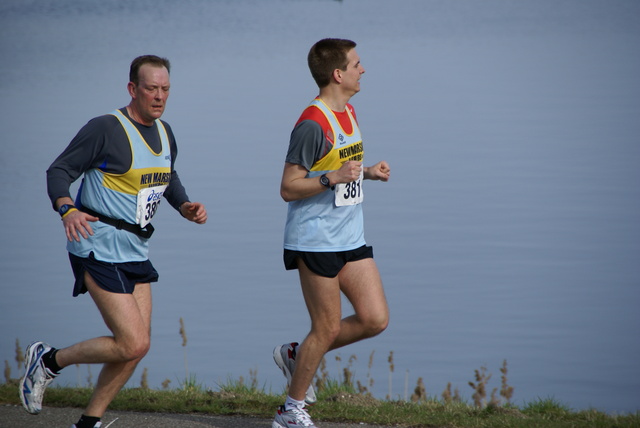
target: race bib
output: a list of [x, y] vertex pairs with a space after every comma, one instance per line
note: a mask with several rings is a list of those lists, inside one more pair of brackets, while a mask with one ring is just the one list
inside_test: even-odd
[[361, 171], [359, 178], [353, 182], [347, 183], [340, 183], [335, 186], [335, 206], [346, 206], [359, 204], [363, 202], [363, 193], [362, 184], [364, 179], [363, 175], [363, 171]]
[[148, 225], [157, 211], [164, 192], [168, 186], [164, 185], [162, 186], [156, 186], [142, 189], [138, 192], [137, 199], [136, 222], [142, 228]]

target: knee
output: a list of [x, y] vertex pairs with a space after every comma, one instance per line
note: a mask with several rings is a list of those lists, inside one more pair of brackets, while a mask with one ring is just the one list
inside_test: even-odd
[[341, 331], [341, 325], [339, 322], [335, 324], [328, 330], [327, 331], [327, 338], [326, 336], [327, 343], [332, 344], [338, 337]]
[[141, 360], [147, 354], [150, 349], [150, 340], [148, 340], [143, 343], [139, 344], [134, 350], [132, 354], [133, 358], [137, 360]]
[[319, 342], [321, 342], [323, 346], [328, 347], [336, 340], [340, 333], [341, 329], [341, 325], [339, 321], [336, 322], [324, 324], [320, 327], [312, 327], [312, 331]]
[[124, 346], [122, 346], [120, 350], [123, 361], [138, 361], [142, 359], [148, 352], [150, 348], [150, 338], [142, 338], [140, 339], [131, 341]]
[[365, 335], [368, 337], [372, 337], [377, 335], [383, 332], [387, 328], [389, 321], [389, 317], [388, 312], [383, 312], [385, 313], [378, 314], [369, 318], [364, 321], [364, 325]]

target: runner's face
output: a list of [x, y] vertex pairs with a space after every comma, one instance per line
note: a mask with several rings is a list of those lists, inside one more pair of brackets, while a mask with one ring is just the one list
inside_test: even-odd
[[343, 79], [343, 84], [346, 89], [352, 91], [354, 94], [360, 91], [360, 81], [361, 75], [366, 72], [360, 61], [360, 58], [357, 53], [355, 49], [351, 49], [347, 54], [347, 61], [348, 61], [346, 70], [342, 71]]
[[151, 125], [154, 120], [160, 118], [164, 111], [169, 94], [170, 84], [169, 77], [169, 73], [165, 67], [159, 67], [148, 64], [145, 64], [140, 67], [139, 74], [139, 82], [136, 87], [131, 81], [129, 84], [129, 91], [132, 98], [131, 106], [133, 111], [134, 119], [145, 125]]

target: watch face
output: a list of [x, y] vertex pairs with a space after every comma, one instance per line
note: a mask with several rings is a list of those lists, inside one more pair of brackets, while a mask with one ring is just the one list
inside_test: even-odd
[[320, 180], [321, 184], [327, 187], [329, 187], [329, 179], [325, 176], [324, 175], [320, 177]]

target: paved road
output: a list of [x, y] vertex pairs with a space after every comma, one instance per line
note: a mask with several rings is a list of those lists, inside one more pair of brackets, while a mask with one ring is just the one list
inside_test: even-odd
[[[272, 419], [263, 419], [229, 416], [216, 416], [197, 414], [169, 414], [108, 411], [103, 419], [103, 427], [114, 421], [108, 428], [243, 428], [270, 428]], [[81, 415], [83, 409], [73, 408], [62, 408], [44, 407], [41, 413], [35, 416], [29, 414], [23, 410], [22, 406], [16, 405], [0, 405], [0, 428], [69, 428]], [[387, 427], [357, 424], [318, 423], [318, 428], [391, 428]]]

